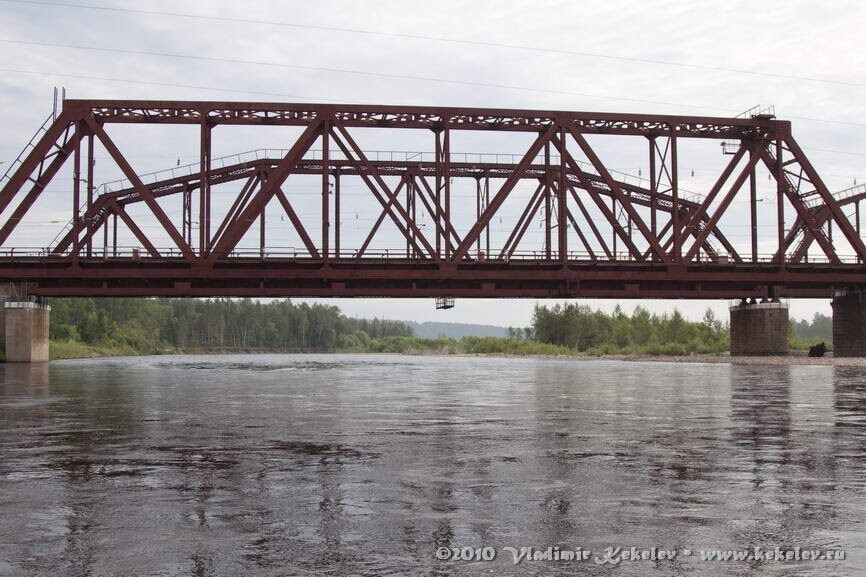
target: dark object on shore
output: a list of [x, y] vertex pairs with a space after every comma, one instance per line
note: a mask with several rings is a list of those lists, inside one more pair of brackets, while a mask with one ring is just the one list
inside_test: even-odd
[[811, 357], [823, 357], [828, 350], [824, 342], [818, 343], [820, 344], [810, 346], [808, 356]]

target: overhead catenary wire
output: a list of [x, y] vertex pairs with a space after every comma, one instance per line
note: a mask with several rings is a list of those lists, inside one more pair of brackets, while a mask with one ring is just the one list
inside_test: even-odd
[[720, 107], [701, 105], [694, 105], [647, 99], [587, 93], [527, 86], [465, 80], [437, 77], [392, 73], [353, 69], [315, 66], [277, 62], [166, 52], [127, 49], [112, 47], [102, 47], [0, 38], [0, 42], [36, 46], [154, 57], [185, 59], [233, 64], [250, 65], [363, 76], [376, 78], [420, 81], [483, 88], [488, 88], [579, 97], [606, 100], [613, 100], [678, 107], [684, 107], [707, 110], [720, 111]]
[[781, 79], [859, 87], [866, 87], [866, 83], [846, 80], [752, 70], [746, 69], [633, 56], [621, 55], [482, 40], [373, 30], [368, 29], [321, 25], [225, 16], [219, 16], [133, 8], [32, 0], [0, 0], [8, 3], [131, 14], [257, 25], [365, 35], [503, 49], [545, 53], [674, 67], [689, 69], [713, 71]]
[[[597, 94], [537, 87], [426, 76], [371, 71], [346, 68], [324, 67], [258, 60], [250, 60], [234, 58], [119, 48], [115, 47], [104, 47], [4, 38], [0, 38], [0, 43], [4, 43], [131, 55], [194, 60], [291, 69], [353, 75], [398, 80], [407, 80], [525, 92], [639, 103], [713, 111], [720, 114], [729, 115], [736, 112], [713, 106], [601, 94]], [[159, 82], [71, 74], [65, 72], [12, 69], [0, 69], [1, 72], [43, 75], [90, 80], [216, 91], [222, 92], [337, 102], [343, 102], [335, 99], [259, 91]], [[866, 127], [866, 123], [844, 120], [794, 116], [787, 116], [791, 119], [815, 122]]]

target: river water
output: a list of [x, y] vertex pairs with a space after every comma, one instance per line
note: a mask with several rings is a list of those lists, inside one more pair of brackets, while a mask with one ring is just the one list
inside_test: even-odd
[[[54, 362], [47, 366], [0, 366], [0, 576], [114, 576], [451, 575], [796, 576], [866, 576], [866, 372], [856, 368], [562, 360], [351, 355], [235, 355], [128, 358]], [[700, 555], [717, 550], [754, 551], [754, 546], [781, 556], [798, 547], [845, 559], [704, 561]], [[551, 551], [552, 560], [515, 559], [509, 547]], [[590, 557], [573, 561], [556, 553], [579, 548]], [[622, 560], [633, 548], [650, 559]], [[466, 555], [473, 560], [436, 558]]]

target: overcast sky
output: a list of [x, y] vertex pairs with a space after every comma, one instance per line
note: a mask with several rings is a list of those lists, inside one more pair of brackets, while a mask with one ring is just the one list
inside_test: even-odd
[[[866, 89], [866, 59], [859, 47], [866, 10], [864, 2], [731, 1], [716, 3], [609, 0], [605, 2], [339, 2], [116, 1], [84, 0], [76, 5], [0, 0], [0, 69], [0, 161], [12, 161], [50, 111], [53, 86], [64, 86], [72, 98], [111, 98], [306, 101], [552, 109], [733, 116], [757, 104], [774, 104], [778, 117], [793, 120], [795, 136], [832, 191], [866, 181], [866, 117], [861, 113]], [[434, 311], [431, 300], [360, 299], [335, 301], [347, 314], [405, 319], [528, 325], [535, 301], [459, 301], [451, 312]], [[139, 173], [196, 160], [196, 134], [190, 133], [155, 142], [145, 133], [115, 135]], [[30, 227], [34, 235], [68, 215], [69, 184], [53, 185]], [[275, 132], [264, 139], [240, 131], [220, 140], [215, 133], [216, 156], [267, 146], [278, 148], [291, 134]], [[694, 155], [684, 170], [682, 187], [704, 190], [721, 161], [716, 150]], [[697, 319], [708, 306], [725, 315], [726, 301], [641, 302], [657, 311], [679, 310]], [[831, 314], [828, 301], [791, 301], [792, 317], [810, 317], [816, 312]], [[627, 154], [607, 156], [608, 165], [630, 173], [638, 169]], [[463, 152], [489, 151], [486, 141], [466, 141]], [[399, 148], [396, 144], [370, 138], [364, 148]], [[521, 152], [517, 139], [512, 150], [501, 144], [494, 152]], [[610, 311], [615, 302], [585, 301]], [[424, 143], [406, 142], [407, 149], [418, 150]], [[638, 303], [624, 302], [627, 312]]]

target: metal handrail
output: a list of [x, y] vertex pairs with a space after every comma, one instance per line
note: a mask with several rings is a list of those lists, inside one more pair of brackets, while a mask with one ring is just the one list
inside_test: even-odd
[[[219, 168], [266, 160], [277, 160], [287, 155], [289, 151], [285, 149], [262, 148], [223, 156], [211, 160], [211, 169]], [[451, 163], [468, 164], [491, 164], [507, 166], [517, 165], [525, 155], [508, 153], [452, 152], [449, 159]], [[369, 150], [362, 152], [367, 159], [375, 162], [426, 163], [435, 163], [435, 153], [428, 151]], [[201, 164], [196, 162], [142, 174], [137, 176], [146, 186], [159, 181], [200, 174]], [[650, 181], [643, 176], [608, 168], [608, 172], [620, 182], [641, 186]], [[126, 177], [100, 184], [96, 189], [99, 194], [108, 193], [131, 188], [132, 184]], [[699, 203], [705, 196], [699, 193], [679, 187], [680, 199]], [[322, 150], [309, 150], [302, 158], [307, 161], [322, 161]], [[576, 160], [581, 169], [596, 176], [601, 176], [592, 164], [581, 160]], [[342, 150], [329, 150], [330, 159], [344, 161], [349, 160]], [[539, 153], [533, 160], [533, 165], [544, 164], [544, 153]], [[560, 155], [550, 155], [550, 161], [552, 165], [560, 163], [561, 159]]]
[[[115, 258], [120, 259], [157, 260], [183, 257], [183, 253], [176, 247], [156, 247], [160, 257], [152, 257], [145, 248], [135, 246], [93, 247], [89, 258], [98, 259]], [[301, 259], [314, 260], [305, 247], [238, 248], [230, 252], [228, 258], [239, 259]], [[488, 255], [485, 251], [467, 254], [464, 260], [470, 262], [494, 262], [498, 263], [515, 261], [536, 262], [559, 262], [555, 251], [548, 260], [545, 250], [516, 251], [510, 255], [501, 257], [497, 251]], [[360, 258], [364, 260], [410, 260], [434, 262], [426, 253], [407, 252], [405, 247], [365, 251]], [[568, 251], [566, 259], [570, 262], [621, 263], [636, 262], [652, 262], [652, 259], [635, 259], [627, 251], [618, 251], [612, 259], [585, 251]], [[0, 258], [39, 258], [68, 259], [68, 251], [55, 255], [50, 247], [15, 247], [0, 250]], [[357, 248], [330, 253], [329, 259], [359, 259]], [[703, 255], [691, 260], [692, 263], [735, 264], [734, 261]], [[757, 261], [748, 260], [745, 264], [771, 264], [775, 261], [774, 254], [764, 253], [758, 255]], [[831, 264], [831, 260], [825, 256], [808, 258], [803, 264]], [[860, 263], [856, 254], [843, 254], [838, 257], [844, 263]]]

